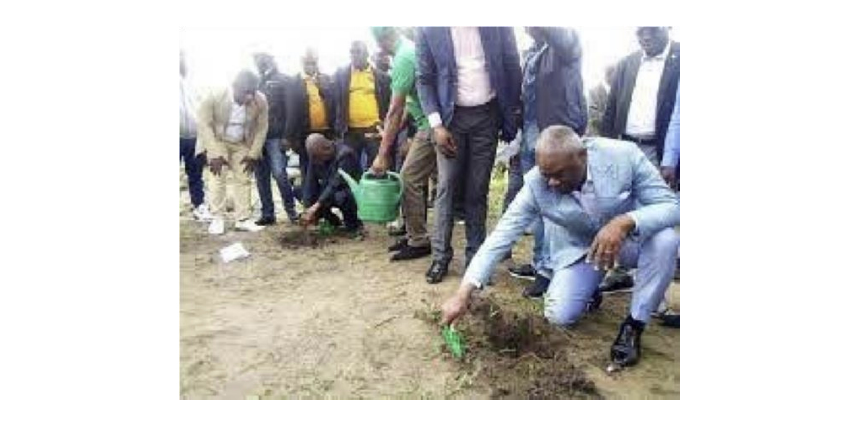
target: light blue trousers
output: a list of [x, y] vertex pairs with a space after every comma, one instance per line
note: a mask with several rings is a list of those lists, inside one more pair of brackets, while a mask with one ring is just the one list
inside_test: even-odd
[[[662, 300], [664, 294], [674, 275], [679, 245], [679, 235], [671, 228], [666, 228], [645, 239], [628, 238], [623, 245], [619, 259], [621, 265], [632, 268], [637, 267], [630, 309], [630, 314], [634, 319], [644, 322], [648, 322], [652, 313]], [[594, 265], [581, 260], [562, 269], [552, 271], [551, 283], [545, 297], [544, 315], [551, 323], [559, 325], [571, 325], [581, 317], [604, 275], [603, 271], [594, 270]]]

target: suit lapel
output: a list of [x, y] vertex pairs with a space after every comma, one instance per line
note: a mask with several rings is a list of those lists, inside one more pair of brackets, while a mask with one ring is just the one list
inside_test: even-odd
[[444, 52], [451, 74], [455, 74], [456, 65], [455, 60], [455, 55], [453, 42], [450, 27], [439, 27], [440, 37], [438, 37], [440, 46], [434, 51], [440, 50]]

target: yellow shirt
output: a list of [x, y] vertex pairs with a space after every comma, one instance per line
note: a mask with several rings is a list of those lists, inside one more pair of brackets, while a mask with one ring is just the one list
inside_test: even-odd
[[328, 129], [327, 117], [324, 102], [320, 96], [318, 87], [314, 79], [308, 77], [304, 77], [309, 103], [309, 115], [311, 127], [310, 130], [323, 130]]
[[368, 128], [373, 126], [379, 122], [379, 110], [376, 96], [374, 75], [370, 67], [360, 71], [353, 67], [351, 72], [349, 94], [349, 109], [348, 120], [350, 128]]

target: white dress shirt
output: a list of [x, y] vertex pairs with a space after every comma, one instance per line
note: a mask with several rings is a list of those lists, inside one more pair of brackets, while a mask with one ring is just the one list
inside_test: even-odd
[[239, 105], [233, 101], [230, 116], [225, 129], [225, 137], [227, 141], [234, 142], [240, 142], [244, 140], [246, 119], [246, 105]]
[[659, 86], [671, 44], [669, 39], [666, 47], [658, 56], [648, 57], [642, 51], [642, 57], [630, 103], [626, 127], [624, 133], [630, 136], [647, 139], [655, 138], [655, 125]]
[[[478, 27], [451, 27], [450, 29], [457, 69], [457, 92], [456, 105], [466, 107], [479, 106], [487, 103], [495, 97], [495, 92], [491, 85], [490, 78], [486, 66], [485, 56], [479, 32]], [[428, 116], [430, 125], [434, 127], [442, 124], [440, 113], [434, 112]]]

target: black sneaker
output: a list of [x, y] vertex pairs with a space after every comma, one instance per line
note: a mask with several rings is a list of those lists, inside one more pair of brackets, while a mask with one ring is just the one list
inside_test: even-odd
[[540, 274], [536, 274], [534, 284], [524, 289], [523, 296], [529, 298], [541, 298], [546, 292], [548, 288], [551, 280], [547, 278]]
[[418, 247], [410, 246], [407, 245], [400, 249], [397, 253], [391, 257], [390, 261], [399, 261], [416, 259], [429, 256], [431, 253], [431, 246], [427, 245]]
[[442, 281], [446, 275], [449, 267], [448, 263], [442, 263], [437, 261], [433, 261], [431, 265], [426, 274], [426, 281], [430, 284], [436, 284]]
[[389, 252], [393, 252], [402, 250], [404, 247], [408, 246], [408, 239], [404, 237], [397, 239], [394, 244], [390, 245], [388, 249]]
[[277, 220], [273, 217], [263, 217], [256, 221], [255, 220], [255, 224], [259, 226], [270, 226], [275, 224]]
[[534, 280], [536, 276], [536, 271], [532, 264], [524, 264], [517, 266], [509, 267], [508, 270], [513, 277], [528, 280]]
[[627, 292], [631, 292], [634, 286], [633, 278], [627, 273], [624, 270], [615, 270], [609, 271], [600, 285], [600, 290], [605, 293]]

